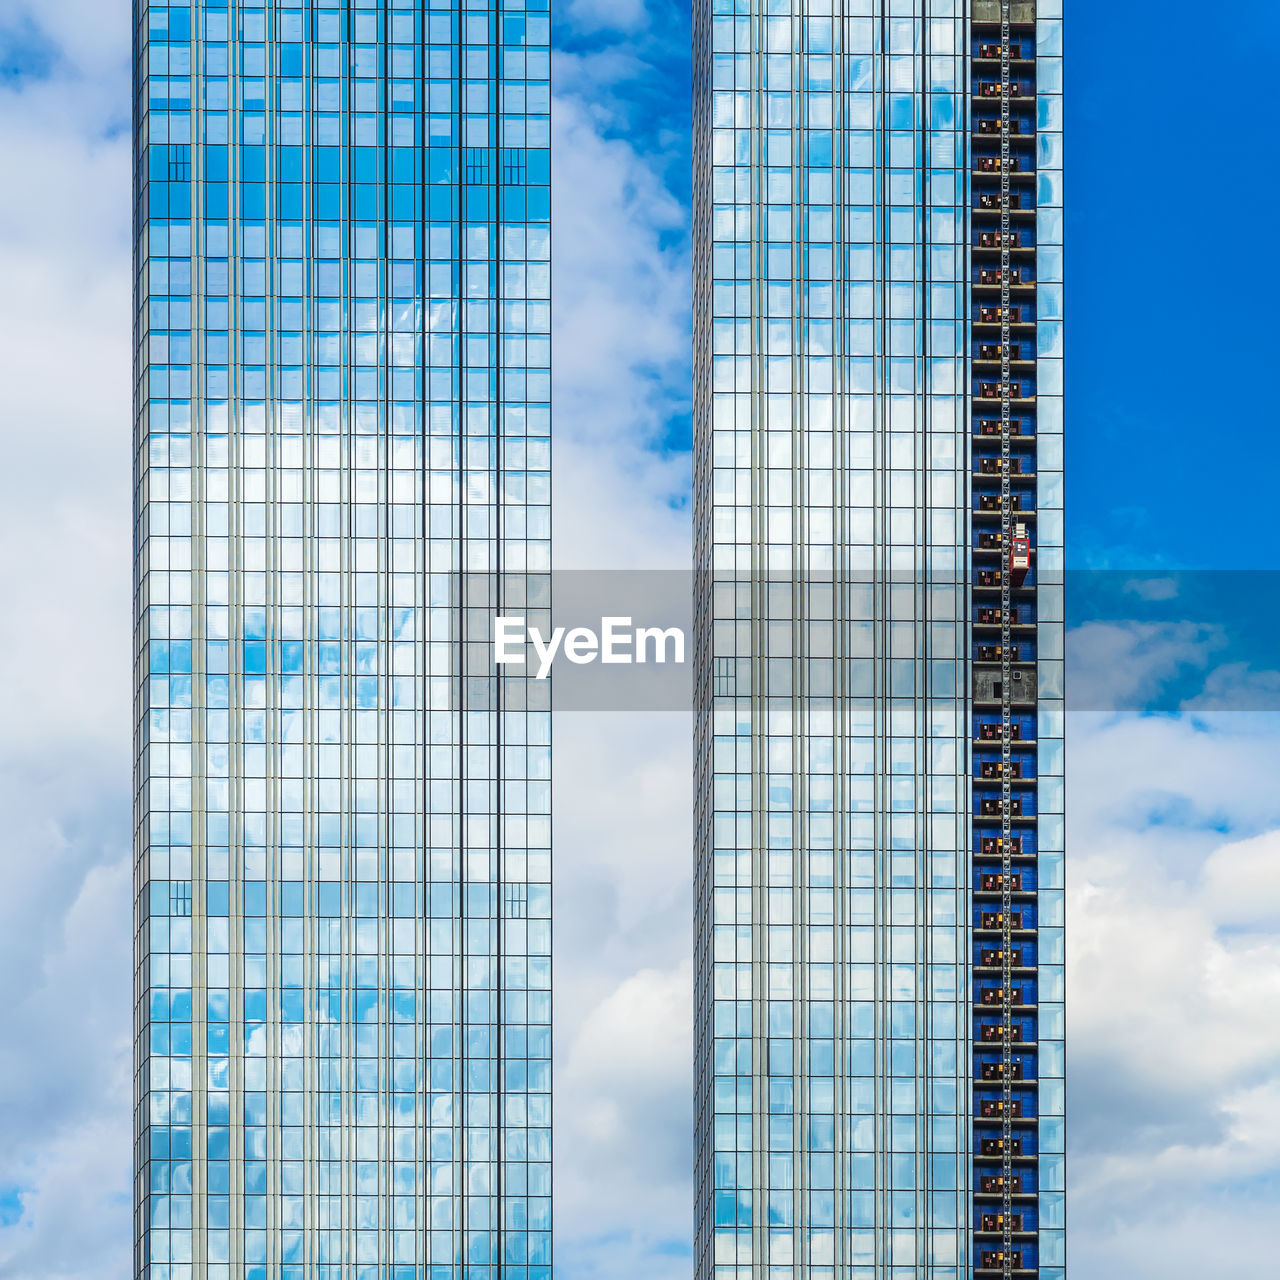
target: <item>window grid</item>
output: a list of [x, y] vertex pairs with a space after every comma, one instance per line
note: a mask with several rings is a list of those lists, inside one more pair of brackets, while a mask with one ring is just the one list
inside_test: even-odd
[[[969, 70], [967, 6], [946, 0], [710, 0], [695, 7], [695, 561], [711, 586], [698, 602], [696, 959], [697, 1274], [710, 1280], [860, 1280], [969, 1274], [971, 1164], [969, 538]], [[1060, 640], [1061, 612], [1040, 613], [1041, 667]]]
[[[464, 640], [494, 591], [549, 568], [549, 27], [545, 4], [218, 4], [137, 7], [137, 978], [137, 1275], [152, 1280], [320, 1280], [550, 1276], [550, 728], [547, 708], [517, 679], [495, 689], [476, 676]], [[509, 182], [493, 183], [497, 147], [524, 158]], [[487, 157], [477, 172], [463, 172], [463, 152]], [[526, 904], [520, 917], [500, 905], [513, 892]]]

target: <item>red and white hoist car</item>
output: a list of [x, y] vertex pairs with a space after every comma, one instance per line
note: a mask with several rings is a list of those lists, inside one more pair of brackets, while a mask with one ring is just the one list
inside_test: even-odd
[[1009, 554], [1009, 572], [1011, 585], [1016, 588], [1022, 586], [1030, 569], [1031, 548], [1025, 525], [1019, 522], [1015, 527]]

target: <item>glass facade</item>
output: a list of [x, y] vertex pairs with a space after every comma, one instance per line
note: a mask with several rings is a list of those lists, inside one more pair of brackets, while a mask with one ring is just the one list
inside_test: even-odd
[[[1019, 523], [1034, 522], [1027, 654], [1042, 695], [1018, 706], [1037, 729], [1027, 776], [1043, 779], [1019, 826], [1047, 855], [1026, 916], [1025, 952], [1048, 1006], [1022, 1049], [1052, 1081], [1021, 1118], [1016, 1231], [1001, 1190], [993, 1211], [975, 1191], [1011, 1147], [983, 1153], [980, 1080], [987, 1009], [975, 960], [985, 827], [973, 819], [985, 761], [976, 695], [983, 635], [975, 627], [983, 484], [975, 405], [982, 400], [972, 278], [980, 183], [973, 178], [978, 22], [993, 20], [1002, 41], [1002, 6], [956, 0], [701, 0], [695, 7], [695, 566], [708, 580], [699, 602], [696, 822], [696, 1263], [699, 1280], [958, 1280], [981, 1272], [1062, 1278], [1061, 588], [1051, 584], [1061, 569], [1061, 0], [1015, 3], [1036, 127], [1025, 209], [1031, 211], [1028, 267], [1029, 351], [1012, 359], [997, 317], [996, 421], [1022, 363], [1036, 366], [1018, 400], [1039, 403], [1040, 465], [1021, 473]], [[1009, 514], [1007, 427], [996, 430], [996, 530]], [[997, 760], [1018, 718], [1004, 712], [1012, 678], [996, 693]], [[997, 1021], [1004, 1045], [1021, 1029], [1026, 1009]], [[1009, 538], [988, 564], [1009, 574]], [[1037, 884], [1032, 863], [1018, 897]]]
[[190, 5], [136, 4], [136, 1275], [143, 1280], [550, 1280], [550, 722], [533, 682], [491, 679], [490, 614], [549, 568], [549, 23], [546, 0], [210, 0]]

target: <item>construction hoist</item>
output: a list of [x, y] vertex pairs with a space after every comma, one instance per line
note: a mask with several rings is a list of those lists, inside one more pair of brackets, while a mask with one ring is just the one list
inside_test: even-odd
[[1011, 483], [1011, 252], [1010, 121], [1011, 64], [1010, 0], [1001, 0], [1000, 89], [1000, 297], [1001, 341], [1000, 506], [1002, 559], [1000, 624], [1001, 628], [1001, 936], [1002, 1160], [1001, 1275], [1013, 1277], [1013, 1116], [1012, 813], [1012, 604], [1013, 534]]

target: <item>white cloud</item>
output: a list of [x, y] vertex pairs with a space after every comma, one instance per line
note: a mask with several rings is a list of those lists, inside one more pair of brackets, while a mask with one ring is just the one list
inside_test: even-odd
[[1149, 833], [1144, 846], [1159, 863], [1184, 878], [1193, 874], [1226, 832], [1254, 835], [1280, 820], [1280, 806], [1269, 780], [1280, 732], [1280, 718], [1272, 714], [1239, 712], [1205, 715], [1111, 716], [1079, 712], [1071, 715], [1072, 736], [1067, 750], [1070, 839], [1077, 858], [1092, 854], [1100, 838], [1114, 843], [1125, 833]]
[[[1275, 1217], [1247, 1208], [1280, 1173], [1280, 940], [1274, 851], [1280, 848], [1280, 799], [1271, 783], [1280, 753], [1280, 734], [1273, 715], [1238, 713], [1204, 718], [1076, 715], [1068, 725], [1068, 1034], [1069, 1250], [1075, 1267], [1100, 1280], [1187, 1280], [1200, 1275], [1256, 1276], [1280, 1243]], [[1219, 1250], [1199, 1233], [1231, 1241]]]
[[0, 191], [0, 412], [6, 427], [6, 466], [0, 470], [0, 576], [6, 607], [0, 614], [0, 666], [6, 729], [0, 741], [0, 956], [0, 1193], [21, 1195], [22, 1218], [0, 1231], [0, 1273], [10, 1280], [122, 1280], [131, 1273], [131, 900], [130, 496], [131, 492], [129, 155], [128, 118], [129, 13], [127, 4], [0, 5], [0, 31], [39, 30], [62, 51], [43, 65], [49, 78], [17, 76], [0, 89], [0, 152], [6, 159]]
[[71, 743], [118, 751], [127, 737], [129, 697], [130, 537], [129, 503], [131, 491], [129, 157], [128, 140], [93, 140], [74, 122], [42, 109], [60, 95], [57, 85], [43, 85], [0, 97], [0, 151], [5, 157], [5, 182], [0, 188], [0, 349], [0, 416], [6, 424], [6, 466], [0, 470], [0, 502], [7, 515], [0, 533], [0, 565], [8, 605], [0, 616], [0, 648], [8, 671], [21, 673], [7, 693], [7, 741], [27, 759], [43, 748], [62, 752]]
[[1152, 577], [1144, 575], [1135, 577], [1123, 585], [1125, 591], [1147, 601], [1162, 601], [1176, 598], [1178, 593], [1178, 583], [1175, 577]]
[[1221, 925], [1242, 928], [1263, 928], [1280, 931], [1280, 831], [1271, 831], [1247, 840], [1230, 843], [1217, 849], [1206, 862], [1203, 877], [1207, 905]]
[[1090, 1217], [1087, 1226], [1068, 1218], [1071, 1242], [1069, 1256], [1072, 1273], [1098, 1280], [1179, 1280], [1183, 1277], [1211, 1277], [1215, 1280], [1255, 1280], [1269, 1273], [1277, 1247], [1274, 1194], [1244, 1195], [1237, 1192], [1227, 1195], [1219, 1193], [1176, 1199], [1164, 1205], [1155, 1199], [1146, 1213], [1134, 1219], [1120, 1206], [1104, 1217]]
[[[97, 850], [41, 846], [36, 839], [20, 844], [26, 856], [43, 863], [37, 884], [6, 883], [37, 927], [6, 919], [5, 989], [0, 1000], [7, 1049], [0, 1054], [0, 1180], [22, 1190], [22, 1220], [0, 1231], [0, 1274], [8, 1280], [119, 1280], [130, 1274], [131, 1060], [131, 953], [128, 924], [132, 897], [131, 859], [127, 842], [116, 846], [116, 861], [78, 870]], [[79, 891], [68, 908], [60, 889], [79, 883]], [[30, 948], [30, 956], [17, 955], [16, 943]], [[39, 927], [58, 925], [41, 940]]]
[[[556, 717], [556, 1270], [575, 1280], [677, 1280], [691, 1273], [687, 1249], [692, 1230], [691, 727], [689, 714], [581, 713]], [[588, 56], [559, 58], [553, 119], [555, 419], [555, 564], [563, 568], [687, 568], [690, 553], [688, 453], [663, 448], [672, 422], [683, 426], [689, 411], [689, 262], [684, 210], [662, 182], [662, 155], [642, 155], [616, 132], [627, 111], [615, 88], [638, 70], [630, 51], [615, 46]]]
[[583, 1021], [557, 1079], [557, 1154], [556, 1179], [558, 1248], [562, 1269], [571, 1276], [610, 1278], [688, 1276], [691, 1267], [682, 1253], [692, 1227], [692, 975], [688, 960], [672, 971], [643, 969], [624, 980]]
[[[629, 1228], [646, 1243], [664, 1244], [687, 1233], [692, 1215], [688, 1187], [692, 1164], [692, 972], [688, 958], [671, 970], [643, 969], [622, 981], [581, 1023], [560, 1076], [559, 1143], [568, 1143], [576, 1158], [560, 1162], [558, 1188], [561, 1205], [571, 1209], [577, 1201], [591, 1204], [589, 1219], [598, 1233], [604, 1221]], [[625, 1275], [618, 1259], [610, 1270]]]
[[596, 33], [627, 34], [636, 32], [648, 24], [649, 17], [644, 0], [570, 0], [565, 17], [573, 28], [584, 33]]
[[1162, 690], [1168, 681], [1187, 672], [1200, 674], [1209, 670], [1214, 653], [1225, 645], [1225, 637], [1214, 627], [1188, 622], [1169, 624], [1129, 622], [1093, 622], [1071, 628], [1067, 638], [1070, 681], [1069, 696], [1072, 707], [1093, 711], [1140, 708]]
[[1272, 1063], [1280, 1068], [1280, 940], [1228, 935], [1197, 884], [1180, 885], [1167, 879], [1157, 864], [1132, 845], [1119, 857], [1086, 856], [1078, 867], [1072, 918], [1073, 1033], [1083, 1051], [1140, 1075], [1148, 1087], [1180, 1098], [1242, 1080], [1255, 1068]]
[[0, 0], [0, 31], [20, 31], [25, 27], [37, 31], [55, 54], [65, 88], [71, 89], [69, 106], [74, 109], [87, 98], [112, 95], [114, 112], [127, 123], [129, 99], [119, 100], [119, 93], [127, 94], [131, 37], [130, 7], [123, 3], [103, 3], [99, 0]]
[[558, 1258], [566, 1276], [617, 1279], [688, 1275], [678, 1251], [692, 1232], [691, 734], [688, 714], [577, 713], [556, 716], [555, 732], [557, 783], [556, 839], [556, 1209]]
[[665, 241], [681, 236], [684, 214], [650, 163], [623, 140], [607, 137], [582, 98], [558, 96], [553, 115], [554, 210], [553, 227], [555, 474], [555, 559], [560, 568], [684, 568], [688, 563], [689, 454], [660, 449], [671, 421], [688, 414], [689, 262], [679, 237], [673, 249]]

